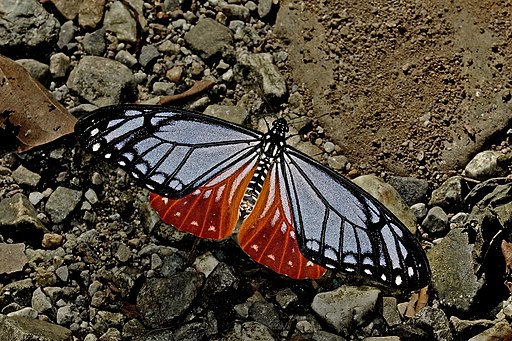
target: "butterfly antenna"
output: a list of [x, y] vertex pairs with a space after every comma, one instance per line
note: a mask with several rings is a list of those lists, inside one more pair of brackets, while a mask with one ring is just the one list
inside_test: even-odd
[[290, 341], [292, 338], [296, 328], [297, 324], [297, 321], [294, 317], [291, 321], [290, 319], [290, 326], [288, 329], [288, 330], [287, 334], [285, 338], [286, 341]]

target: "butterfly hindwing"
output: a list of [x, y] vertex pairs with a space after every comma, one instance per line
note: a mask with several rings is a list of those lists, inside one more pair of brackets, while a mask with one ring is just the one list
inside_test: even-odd
[[360, 275], [371, 276], [393, 287], [419, 288], [428, 284], [430, 274], [427, 260], [418, 242], [401, 222], [390, 213], [382, 204], [348, 180], [296, 150], [288, 147], [282, 161], [287, 188], [290, 194], [290, 200], [300, 249], [306, 258], [330, 268]]
[[238, 221], [238, 209], [245, 190], [254, 172], [257, 159], [252, 157], [240, 161], [181, 199], [170, 199], [154, 193], [150, 193], [150, 204], [158, 213], [163, 221], [182, 231], [194, 234], [199, 237], [218, 240], [228, 237], [233, 231]]
[[238, 233], [238, 240], [241, 248], [255, 260], [277, 272], [296, 279], [311, 278], [319, 278], [325, 273], [326, 269], [310, 261], [303, 256], [298, 246], [288, 197], [279, 168], [276, 163], [267, 176], [253, 211], [243, 222]]
[[126, 105], [101, 108], [89, 115], [80, 119], [75, 128], [79, 139], [86, 149], [101, 155], [122, 167], [152, 191], [170, 198], [179, 198], [190, 193], [195, 189], [236, 162], [253, 153], [259, 141], [260, 134], [241, 127], [212, 117], [178, 109], [162, 108], [151, 106], [134, 106]]

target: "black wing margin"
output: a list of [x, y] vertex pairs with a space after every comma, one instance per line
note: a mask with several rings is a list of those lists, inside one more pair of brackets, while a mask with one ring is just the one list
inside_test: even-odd
[[152, 191], [166, 197], [174, 199], [180, 198], [190, 193], [196, 188], [256, 150], [261, 134], [215, 118], [185, 110], [165, 107], [138, 105], [120, 105], [101, 108], [81, 118], [75, 126], [78, 140], [85, 149], [104, 158], [115, 162]]
[[407, 228], [386, 208], [379, 202], [352, 182], [294, 149], [287, 146], [280, 164], [282, 168], [290, 198], [299, 247], [305, 257], [318, 264], [334, 270], [368, 276], [395, 288], [413, 290], [426, 286], [430, 280], [430, 269], [426, 256], [419, 243]]

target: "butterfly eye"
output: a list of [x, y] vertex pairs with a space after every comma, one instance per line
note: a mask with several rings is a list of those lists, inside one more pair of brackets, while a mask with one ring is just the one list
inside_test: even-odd
[[286, 144], [284, 135], [288, 132], [288, 123], [282, 118], [275, 120], [269, 133], [265, 135], [225, 121], [184, 110], [145, 106], [113, 106], [100, 109], [80, 119], [75, 128], [81, 143], [86, 149], [122, 167], [153, 192], [150, 196], [151, 205], [165, 221], [182, 230], [204, 238], [224, 239], [234, 231], [240, 217], [244, 219], [238, 232], [238, 240], [243, 250], [256, 261], [281, 274], [294, 278], [319, 278], [329, 269], [371, 277], [391, 287], [411, 290], [423, 287], [430, 282], [430, 269], [425, 254], [417, 240], [395, 216], [374, 198], [347, 179]]

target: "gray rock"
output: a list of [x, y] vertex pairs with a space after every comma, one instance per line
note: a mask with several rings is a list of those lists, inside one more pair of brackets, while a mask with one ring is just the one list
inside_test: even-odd
[[85, 193], [84, 195], [88, 202], [92, 204], [93, 205], [97, 203], [98, 202], [98, 198], [95, 191], [93, 189], [89, 188]]
[[38, 312], [34, 309], [30, 307], [25, 307], [15, 311], [11, 312], [6, 315], [9, 317], [23, 317], [32, 319], [36, 319], [38, 315]]
[[236, 324], [233, 329], [229, 332], [222, 338], [218, 341], [235, 341], [244, 340], [273, 341], [277, 340], [273, 336], [271, 331], [266, 326], [256, 322], [246, 322], [240, 325]]
[[330, 167], [336, 170], [346, 170], [347, 166], [349, 163], [347, 158], [343, 155], [334, 155], [336, 156], [331, 156], [327, 158], [327, 162], [329, 166]]
[[74, 26], [73, 21], [66, 21], [62, 26], [60, 30], [57, 45], [59, 49], [63, 49], [66, 47], [70, 50], [70, 44], [75, 37], [75, 35], [77, 28]]
[[455, 176], [448, 179], [437, 189], [433, 190], [429, 203], [432, 206], [439, 206], [445, 209], [450, 212], [451, 212], [462, 206], [462, 201], [464, 194], [464, 189], [466, 188], [465, 181], [461, 176]]
[[61, 326], [53, 324], [37, 319], [33, 319], [22, 317], [7, 317], [4, 315], [0, 315], [0, 340], [4, 341], [11, 340], [26, 340], [49, 341], [68, 341], [72, 340], [72, 335], [70, 330]]
[[50, 71], [53, 77], [56, 78], [60, 78], [65, 77], [68, 69], [69, 69], [70, 65], [70, 58], [66, 55], [63, 53], [56, 53], [50, 57]]
[[122, 63], [128, 67], [132, 67], [134, 65], [138, 62], [136, 57], [134, 56], [129, 52], [125, 50], [121, 50], [116, 54], [115, 59], [115, 60]]
[[417, 229], [415, 217], [398, 193], [392, 186], [386, 183], [376, 176], [374, 175], [364, 175], [352, 180], [354, 183], [359, 186], [375, 198], [390, 210], [414, 235]]
[[489, 150], [478, 153], [466, 166], [464, 171], [464, 175], [479, 180], [486, 180], [493, 177], [501, 177], [507, 175], [507, 162], [510, 162], [506, 156], [500, 152], [494, 151]]
[[141, 52], [139, 56], [139, 63], [144, 67], [146, 67], [155, 61], [160, 55], [160, 53], [157, 48], [153, 45], [144, 45], [141, 50]]
[[238, 106], [224, 105], [210, 105], [204, 110], [204, 114], [222, 119], [234, 123], [242, 125], [246, 121], [248, 117], [248, 113], [246, 109], [242, 107]]
[[346, 341], [346, 339], [338, 335], [334, 334], [324, 331], [317, 331], [312, 334], [311, 339], [313, 341]]
[[400, 314], [398, 310], [397, 303], [397, 299], [394, 297], [383, 297], [383, 310], [382, 315], [386, 322], [390, 327], [397, 325], [401, 323], [401, 319]]
[[311, 305], [312, 308], [319, 317], [322, 320], [333, 328], [339, 333], [346, 335], [351, 335], [355, 328], [361, 326], [368, 321], [375, 312], [376, 306], [378, 302], [380, 294], [379, 290], [369, 287], [360, 287], [343, 286], [333, 291], [320, 293], [315, 296]]
[[0, 13], [2, 13], [2, 19], [0, 22], [0, 53], [13, 58], [13, 53], [21, 55], [38, 55], [42, 58], [56, 42], [60, 26], [59, 22], [52, 15], [45, 11], [44, 7], [38, 1], [34, 0], [16, 1], [18, 0], [2, 0], [0, 3]]
[[228, 265], [222, 262], [220, 262], [210, 274], [206, 281], [204, 290], [203, 291], [203, 296], [202, 303], [214, 309], [225, 309], [226, 304], [232, 300], [233, 292], [237, 290], [239, 282], [239, 280]]
[[199, 341], [208, 339], [207, 336], [208, 330], [208, 326], [206, 322], [195, 322], [189, 323], [184, 325], [177, 329], [173, 335], [175, 341], [176, 340]]
[[176, 86], [174, 83], [164, 82], [155, 82], [153, 85], [152, 92], [153, 94], [161, 96], [171, 95], [174, 94], [175, 90], [176, 90]]
[[70, 89], [76, 91], [81, 97], [98, 106], [104, 106], [118, 104], [124, 99], [132, 98], [136, 95], [137, 89], [134, 77], [130, 70], [123, 64], [113, 60], [101, 57], [87, 56], [81, 59], [77, 67], [71, 73], [68, 79], [67, 84]]
[[221, 2], [219, 9], [229, 18], [236, 20], [248, 21], [249, 17], [250, 17], [250, 13], [249, 9], [244, 6], [240, 5], [233, 4], [229, 4], [225, 2]]
[[108, 328], [108, 330], [99, 337], [99, 340], [117, 341], [121, 341], [122, 340], [120, 331], [114, 328]]
[[408, 206], [411, 206], [416, 203], [425, 202], [429, 188], [429, 185], [427, 180], [410, 177], [401, 177], [393, 176], [389, 179], [388, 183], [395, 188]]
[[120, 244], [115, 254], [115, 257], [121, 262], [126, 262], [131, 258], [132, 254], [132, 253], [129, 247], [124, 244]]
[[19, 59], [15, 61], [24, 67], [28, 71], [31, 76], [43, 84], [47, 84], [50, 77], [50, 69], [48, 65], [33, 59]]
[[116, 1], [110, 5], [110, 9], [106, 12], [104, 20], [104, 25], [107, 30], [113, 32], [117, 37], [120, 41], [124, 41], [134, 43], [137, 41], [137, 22], [133, 17], [130, 12], [121, 1]]
[[434, 245], [427, 255], [432, 271], [432, 285], [438, 296], [441, 305], [462, 313], [468, 312], [472, 305], [478, 290], [482, 287], [482, 282], [478, 280], [474, 273], [475, 265], [472, 255], [473, 249], [473, 245], [469, 244], [468, 236], [463, 229], [457, 228], [452, 230], [443, 238], [439, 244]]
[[7, 228], [14, 228], [21, 233], [22, 230], [25, 235], [32, 237], [30, 239], [38, 240], [40, 241], [46, 229], [38, 217], [38, 213], [30, 202], [27, 197], [20, 193], [17, 193], [9, 198], [4, 199], [0, 201], [0, 232]]
[[281, 290], [276, 294], [276, 301], [282, 308], [286, 309], [289, 305], [298, 301], [298, 297], [290, 288], [286, 288]]
[[123, 315], [124, 314], [107, 311], [103, 311], [101, 310], [97, 312], [96, 317], [96, 321], [100, 323], [102, 323], [109, 326], [120, 327], [124, 324], [125, 320], [125, 316]]
[[49, 310], [53, 308], [50, 298], [44, 293], [40, 287], [33, 292], [32, 297], [31, 304], [32, 308], [38, 312], [39, 313], [44, 313]]
[[79, 26], [89, 29], [93, 29], [96, 28], [103, 18], [105, 4], [105, 0], [83, 0], [80, 7], [79, 12], [78, 18]]
[[64, 265], [59, 267], [55, 270], [55, 274], [62, 282], [66, 283], [68, 280], [69, 274], [69, 270], [68, 266]]
[[491, 327], [495, 324], [495, 321], [488, 320], [484, 319], [468, 320], [463, 320], [455, 316], [450, 316], [450, 323], [453, 329], [454, 335], [460, 340], [469, 339], [469, 336], [473, 336]]
[[428, 212], [428, 210], [426, 204], [422, 203], [418, 203], [413, 205], [410, 207], [411, 212], [413, 213], [417, 220], [418, 221], [420, 221], [424, 219]]
[[56, 315], [56, 320], [57, 324], [62, 325], [67, 325], [72, 323], [73, 322], [74, 314], [73, 307], [70, 305], [65, 305], [59, 308], [58, 309]]
[[51, 194], [46, 203], [45, 208], [46, 213], [50, 216], [53, 222], [58, 223], [62, 222], [75, 208], [80, 201], [82, 196], [82, 192], [77, 190], [70, 189], [65, 187], [60, 186]]
[[0, 243], [0, 274], [8, 274], [22, 271], [28, 260], [24, 252], [25, 248], [25, 244], [21, 243], [12, 244]]
[[156, 328], [166, 325], [175, 318], [182, 315], [190, 306], [198, 294], [205, 277], [201, 274], [190, 272], [183, 272], [175, 275], [169, 278], [154, 278], [148, 279], [141, 289], [137, 297], [137, 307], [145, 324], [150, 326]]
[[259, 0], [258, 3], [258, 14], [260, 18], [263, 18], [267, 16], [270, 12], [272, 8], [273, 2], [272, 0]]
[[102, 56], [105, 52], [106, 48], [105, 33], [105, 29], [101, 28], [91, 33], [86, 33], [82, 42], [85, 52], [90, 55], [97, 56]]
[[441, 207], [435, 206], [430, 209], [421, 224], [425, 229], [428, 232], [434, 235], [439, 235], [444, 233], [448, 228], [448, 216]]
[[274, 64], [273, 61], [272, 55], [268, 53], [260, 53], [256, 54], [246, 53], [241, 53], [237, 58], [237, 64], [235, 68], [235, 79], [243, 84], [250, 82], [250, 83], [259, 82], [263, 90], [263, 94], [269, 98], [282, 98], [287, 92], [286, 82], [283, 76]]
[[249, 309], [249, 317], [253, 320], [262, 324], [268, 327], [273, 330], [283, 330], [284, 326], [277, 313], [274, 307], [271, 303], [265, 302], [255, 302]]
[[219, 54], [225, 46], [231, 44], [233, 40], [233, 36], [231, 32], [228, 28], [214, 20], [209, 18], [203, 18], [198, 21], [198, 23], [187, 32], [184, 37], [186, 42], [190, 45], [191, 49], [198, 53], [203, 59], [208, 59], [215, 55]]
[[467, 341], [480, 341], [501, 340], [512, 340], [512, 328], [509, 322], [505, 321], [498, 322], [492, 327], [473, 337]]
[[450, 323], [444, 311], [438, 308], [427, 306], [419, 311], [413, 318], [409, 323], [416, 324], [421, 328], [425, 328], [425, 326], [429, 326], [433, 331], [436, 340], [441, 341], [448, 341], [453, 340]]

